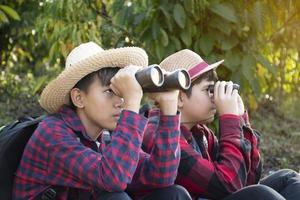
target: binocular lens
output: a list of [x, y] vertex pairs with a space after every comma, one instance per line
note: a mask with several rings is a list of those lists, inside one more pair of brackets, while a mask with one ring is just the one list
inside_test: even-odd
[[180, 70], [178, 74], [178, 80], [179, 84], [182, 89], [188, 89], [190, 87], [191, 81], [189, 77], [189, 75], [186, 70]]
[[164, 76], [162, 71], [160, 67], [157, 65], [152, 65], [148, 67], [143, 69], [136, 72], [135, 76], [137, 80], [143, 89], [151, 88], [155, 87], [159, 87], [163, 84], [164, 80]]
[[[214, 92], [214, 85], [209, 85], [207, 91], [208, 89], [209, 94], [213, 94]], [[233, 91], [235, 89], [239, 91], [240, 86], [238, 84], [234, 83], [233, 86]], [[225, 92], [227, 88], [227, 85], [225, 85]]]
[[233, 91], [235, 89], [239, 91], [240, 86], [238, 84], [234, 83], [233, 86]]
[[150, 71], [151, 76], [150, 74], [153, 83], [157, 86], [161, 86], [164, 80], [163, 78], [163, 74], [162, 74], [160, 69], [157, 69], [156, 67], [152, 67], [154, 68], [151, 68], [151, 73]]
[[190, 87], [191, 83], [191, 80], [189, 75], [187, 71], [183, 69], [178, 70], [173, 72], [169, 74], [163, 74], [162, 70], [159, 65], [152, 65], [148, 67], [143, 69], [136, 72], [135, 76], [137, 80], [143, 89], [144, 92], [160, 92], [175, 89], [181, 89], [186, 90]]

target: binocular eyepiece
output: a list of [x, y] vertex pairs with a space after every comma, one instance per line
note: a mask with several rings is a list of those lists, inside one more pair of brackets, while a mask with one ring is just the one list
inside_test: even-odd
[[[212, 93], [213, 95], [214, 91], [214, 85], [209, 85], [208, 88], [209, 93]], [[239, 91], [240, 87], [238, 84], [234, 83], [233, 84], [233, 91], [235, 89]], [[225, 92], [227, 88], [227, 85], [225, 85]]]
[[137, 80], [143, 89], [144, 92], [160, 92], [169, 90], [174, 89], [186, 90], [190, 87], [191, 83], [191, 80], [189, 75], [187, 71], [183, 69], [177, 70], [168, 74], [164, 74], [160, 66], [155, 64], [156, 65], [151, 65], [144, 69], [140, 70], [136, 72], [135, 76]]

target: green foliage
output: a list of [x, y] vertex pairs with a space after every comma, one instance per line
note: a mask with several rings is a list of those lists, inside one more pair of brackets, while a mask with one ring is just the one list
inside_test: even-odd
[[20, 20], [20, 17], [16, 11], [8, 6], [4, 5], [0, 5], [0, 24], [4, 22], [6, 23], [9, 22], [8, 16], [9, 17], [10, 17], [15, 20]]
[[[225, 59], [224, 69], [219, 68], [219, 76], [223, 79], [231, 79], [241, 84], [245, 96], [255, 95], [249, 105], [255, 105], [263, 98], [266, 93], [272, 96], [291, 94], [299, 90], [299, 52], [300, 44], [298, 39], [299, 35], [299, 4], [292, 1], [254, 1], [248, 2], [215, 0], [211, 1], [203, 0], [181, 0], [125, 1], [121, 0], [107, 1], [73, 1], [69, 0], [57, 1], [24, 1], [20, 0], [14, 2], [4, 1], [0, 7], [0, 11], [5, 13], [5, 17], [17, 20], [4, 24], [2, 19], [1, 38], [2, 50], [1, 55], [2, 81], [1, 90], [8, 92], [13, 96], [18, 93], [21, 89], [13, 89], [29, 84], [28, 91], [32, 91], [32, 95], [37, 94], [44, 85], [63, 68], [63, 64], [67, 55], [73, 47], [83, 42], [92, 40], [101, 44], [105, 48], [135, 45], [143, 47], [148, 51], [151, 63], [158, 63], [165, 57], [174, 52], [184, 48], [193, 49], [209, 62], [214, 62], [220, 59]], [[31, 74], [37, 79], [26, 82], [27, 73]], [[16, 84], [19, 79], [26, 84]], [[10, 75], [5, 78], [6, 73]]]
[[[287, 39], [299, 37], [299, 5], [293, 1], [252, 1], [246, 3], [242, 1], [227, 1], [215, 0], [211, 1], [199, 0], [190, 0], [182, 2], [181, 0], [167, 1], [112, 1], [112, 8], [128, 7], [131, 9], [110, 9], [110, 15], [114, 16], [115, 22], [126, 29], [129, 40], [144, 47], [150, 55], [150, 62], [157, 63], [170, 54], [184, 48], [189, 48], [200, 54], [205, 59], [212, 63], [220, 59], [225, 59], [224, 65], [226, 69], [218, 69], [220, 78], [227, 80], [232, 79], [241, 85], [245, 97], [253, 102], [247, 102], [254, 110], [259, 101], [264, 98], [265, 93], [274, 96], [285, 93], [291, 93], [284, 88], [290, 88], [294, 91], [299, 91], [299, 77], [298, 72], [300, 68], [297, 62], [299, 58], [298, 54], [300, 45], [294, 45], [299, 41]], [[126, 12], [127, 19], [124, 19], [122, 12]], [[271, 86], [273, 82], [279, 82], [276, 86]], [[287, 73], [292, 70], [297, 73]], [[289, 46], [289, 51], [284, 50]], [[295, 64], [287, 64], [287, 62]]]
[[[300, 44], [298, 39], [299, 35], [299, 4], [292, 1], [253, 1], [245, 3], [239, 1], [203, 0], [145, 1], [125, 1], [121, 0], [109, 1], [73, 1], [69, 0], [57, 1], [24, 1], [20, 0], [15, 2], [5, 1], [0, 6], [0, 11], [5, 13], [5, 17], [21, 21], [12, 21], [5, 23], [2, 19], [1, 38], [1, 63], [3, 84], [0, 88], [13, 96], [18, 93], [20, 89], [13, 90], [29, 83], [17, 85], [17, 81], [20, 77], [22, 84], [28, 73], [36, 78], [27, 89], [36, 95], [44, 85], [63, 68], [63, 64], [68, 53], [73, 47], [83, 42], [92, 40], [101, 44], [105, 48], [135, 45], [143, 47], [148, 51], [151, 63], [158, 63], [165, 57], [174, 52], [184, 48], [193, 49], [209, 62], [214, 62], [220, 59], [225, 59], [225, 69], [218, 68], [220, 79], [231, 79], [241, 84], [245, 96], [255, 95], [249, 105], [255, 105], [263, 98], [266, 93], [272, 96], [291, 94], [299, 90], [299, 52]], [[5, 74], [11, 74], [5, 78]]]

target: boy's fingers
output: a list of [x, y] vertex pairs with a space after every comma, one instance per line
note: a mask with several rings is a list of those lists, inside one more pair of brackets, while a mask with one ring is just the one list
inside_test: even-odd
[[110, 87], [112, 91], [113, 91], [116, 96], [121, 96], [119, 92], [116, 87], [112, 84], [110, 84]]
[[239, 96], [238, 91], [239, 90], [235, 89], [232, 91], [232, 96], [235, 96], [233, 97], [238, 98], [238, 94]]
[[132, 71], [135, 72], [143, 68], [141, 67], [143, 66], [130, 65], [128, 66], [127, 66], [124, 68], [123, 69], [128, 71]]
[[214, 86], [214, 100], [218, 99], [219, 94], [218, 93], [220, 81], [217, 81]]
[[219, 92], [219, 97], [222, 98], [224, 97], [225, 93], [225, 88], [226, 82], [225, 81], [221, 81], [219, 87], [218, 94]]
[[233, 84], [230, 80], [226, 85], [226, 89], [225, 93], [227, 96], [231, 96], [232, 94]]

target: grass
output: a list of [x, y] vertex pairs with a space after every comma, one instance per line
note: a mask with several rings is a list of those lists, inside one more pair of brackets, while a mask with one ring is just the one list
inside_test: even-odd
[[252, 126], [258, 130], [262, 133], [261, 148], [262, 155], [264, 162], [264, 174], [280, 169], [287, 168], [293, 169], [298, 172], [300, 172], [300, 137], [299, 118], [292, 116], [288, 110], [282, 111], [277, 103], [271, 102], [267, 102], [262, 103], [255, 113], [250, 113]]

